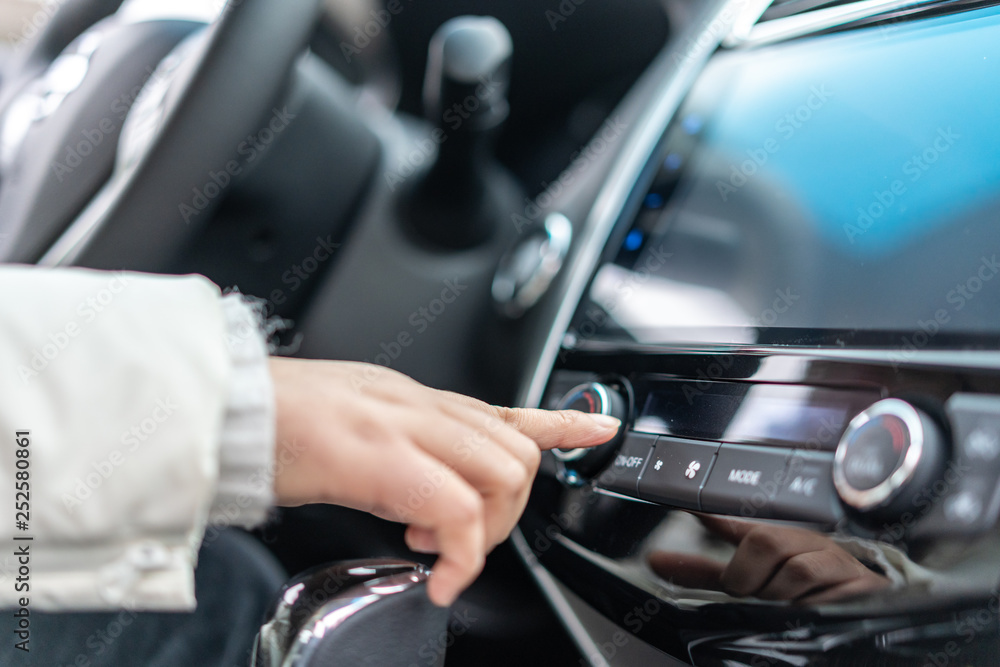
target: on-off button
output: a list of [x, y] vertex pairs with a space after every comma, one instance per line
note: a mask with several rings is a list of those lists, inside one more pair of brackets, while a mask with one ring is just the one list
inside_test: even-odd
[[627, 435], [622, 446], [615, 456], [611, 465], [602, 473], [597, 478], [598, 485], [602, 488], [633, 497], [638, 497], [638, 486], [640, 475], [648, 460], [657, 438], [652, 435], [631, 433]]

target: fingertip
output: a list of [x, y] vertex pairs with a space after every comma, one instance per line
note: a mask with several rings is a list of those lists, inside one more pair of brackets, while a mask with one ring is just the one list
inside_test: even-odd
[[428, 597], [435, 606], [442, 608], [448, 608], [452, 606], [456, 600], [460, 592], [457, 586], [451, 584], [435, 570], [430, 576], [427, 585], [427, 589]]
[[601, 414], [586, 414], [592, 423], [605, 430], [612, 431], [616, 431], [620, 429], [622, 425], [621, 420], [613, 416]]
[[411, 526], [406, 532], [404, 538], [408, 548], [417, 553], [428, 554], [435, 554], [439, 551], [436, 540], [433, 534], [428, 531], [420, 529]]

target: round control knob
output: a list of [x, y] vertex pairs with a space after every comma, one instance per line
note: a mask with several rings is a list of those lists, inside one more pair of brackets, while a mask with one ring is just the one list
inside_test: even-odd
[[598, 471], [613, 455], [625, 426], [627, 415], [627, 403], [621, 392], [603, 383], [591, 382], [572, 388], [559, 402], [557, 410], [575, 410], [586, 413], [608, 415], [619, 419], [623, 423], [619, 433], [607, 443], [592, 448], [567, 450], [553, 449], [554, 456], [565, 464], [566, 468], [582, 475], [589, 475]]
[[886, 399], [874, 404], [853, 419], [840, 440], [834, 462], [834, 485], [844, 504], [860, 511], [888, 515], [914, 509], [917, 496], [941, 475], [945, 456], [945, 439], [938, 426], [929, 416], [906, 402], [898, 399]]

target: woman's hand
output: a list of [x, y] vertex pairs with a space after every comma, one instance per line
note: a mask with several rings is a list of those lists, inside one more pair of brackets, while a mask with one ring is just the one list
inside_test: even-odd
[[706, 529], [737, 547], [730, 563], [721, 563], [701, 555], [660, 551], [651, 553], [648, 558], [651, 568], [662, 578], [685, 587], [722, 591], [734, 597], [752, 596], [766, 600], [794, 601], [803, 604], [823, 604], [891, 586], [888, 578], [871, 570], [828, 537], [803, 529], [718, 516], [698, 514], [699, 519]]
[[440, 554], [427, 588], [433, 603], [449, 606], [480, 572], [487, 553], [507, 538], [524, 510], [543, 449], [591, 446], [608, 441], [620, 426], [617, 419], [574, 413], [493, 407], [468, 397], [428, 388], [394, 371], [368, 364], [274, 359], [270, 362], [277, 402], [277, 437], [275, 489], [279, 505], [293, 506], [311, 503], [330, 503], [367, 511], [384, 518], [409, 524], [406, 541], [414, 551]]

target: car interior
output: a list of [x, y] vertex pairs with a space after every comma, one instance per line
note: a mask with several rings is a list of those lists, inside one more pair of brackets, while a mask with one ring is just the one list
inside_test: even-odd
[[[291, 578], [259, 634], [254, 666], [384, 665], [947, 666], [1000, 664], [1000, 160], [1000, 3], [987, 0], [295, 0], [67, 0], [24, 7], [10, 26], [0, 74], [0, 262], [206, 276], [222, 287], [258, 298], [268, 316], [282, 319], [281, 355], [369, 362], [496, 404], [616, 415], [624, 424], [616, 439], [593, 449], [547, 452], [519, 529], [489, 557], [483, 574], [447, 613], [429, 606], [421, 591], [433, 560], [406, 549], [401, 525], [326, 505], [283, 510], [255, 535], [279, 560]], [[334, 572], [338, 591], [316, 599]]]

